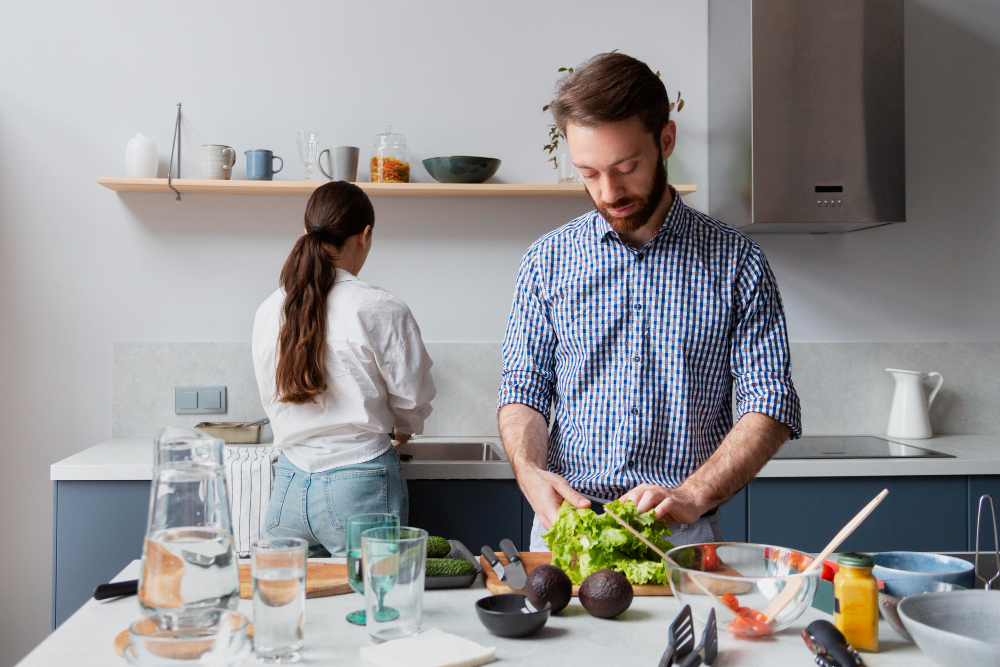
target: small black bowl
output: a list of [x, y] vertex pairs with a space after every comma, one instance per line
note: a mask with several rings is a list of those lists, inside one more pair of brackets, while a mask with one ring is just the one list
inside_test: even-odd
[[551, 604], [547, 603], [542, 609], [533, 612], [528, 610], [525, 595], [512, 593], [485, 597], [476, 602], [476, 609], [478, 617], [485, 627], [493, 634], [505, 637], [526, 637], [537, 633], [546, 623], [551, 611]]

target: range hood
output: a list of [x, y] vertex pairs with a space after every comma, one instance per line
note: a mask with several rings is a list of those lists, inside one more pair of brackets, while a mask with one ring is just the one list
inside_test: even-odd
[[905, 221], [905, 177], [903, 43], [903, 0], [709, 0], [709, 215], [749, 233], [839, 233]]

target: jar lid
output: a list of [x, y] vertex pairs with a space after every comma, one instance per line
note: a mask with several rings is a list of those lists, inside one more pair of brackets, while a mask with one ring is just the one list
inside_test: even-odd
[[847, 552], [839, 555], [838, 558], [838, 564], [850, 567], [874, 567], [874, 562], [873, 557], [870, 555], [856, 552]]
[[385, 133], [376, 135], [375, 140], [375, 146], [382, 147], [397, 147], [406, 145], [405, 137], [401, 134], [392, 132], [392, 127], [387, 125], [386, 128]]

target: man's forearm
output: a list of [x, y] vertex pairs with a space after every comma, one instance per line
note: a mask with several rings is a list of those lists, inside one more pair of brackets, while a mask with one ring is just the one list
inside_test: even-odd
[[524, 404], [511, 403], [503, 406], [498, 415], [498, 424], [503, 445], [512, 468], [518, 478], [524, 469], [534, 467], [544, 471], [547, 467], [548, 430], [544, 416], [536, 410]]
[[788, 426], [764, 414], [751, 412], [743, 415], [712, 456], [681, 484], [694, 495], [698, 503], [707, 510], [724, 502], [746, 486], [788, 438], [792, 432]]

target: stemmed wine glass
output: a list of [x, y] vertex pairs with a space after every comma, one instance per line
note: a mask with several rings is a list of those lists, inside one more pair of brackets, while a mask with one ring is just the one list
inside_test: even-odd
[[[366, 530], [373, 528], [390, 527], [399, 528], [399, 519], [396, 515], [385, 513], [369, 513], [348, 517], [346, 526], [348, 579], [353, 590], [363, 595], [364, 590], [361, 535]], [[351, 623], [358, 625], [366, 625], [366, 613], [364, 608], [346, 615], [347, 620]]]
[[318, 159], [320, 139], [320, 134], [316, 132], [306, 131], [299, 131], [297, 134], [297, 144], [301, 160], [305, 166], [305, 175], [304, 180], [308, 181], [312, 181], [312, 166]]

